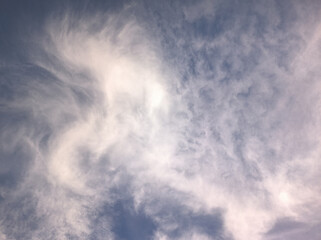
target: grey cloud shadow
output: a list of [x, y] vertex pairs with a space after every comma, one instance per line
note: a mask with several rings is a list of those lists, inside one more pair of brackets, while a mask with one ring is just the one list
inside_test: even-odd
[[269, 230], [264, 234], [265, 238], [263, 239], [274, 240], [278, 240], [287, 239], [298, 240], [307, 239], [312, 240], [316, 240], [320, 239], [321, 235], [321, 227], [320, 223], [316, 224], [311, 224], [303, 222], [297, 221], [289, 217], [281, 218], [277, 220], [270, 230]]

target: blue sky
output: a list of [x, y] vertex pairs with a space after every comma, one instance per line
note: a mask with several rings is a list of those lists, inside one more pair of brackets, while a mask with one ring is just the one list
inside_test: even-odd
[[92, 0], [72, 1], [4, 1], [0, 6], [0, 239], [50, 239], [175, 240], [183, 239], [206, 240], [296, 240], [321, 238], [321, 160], [321, 82], [321, 35], [320, 16], [321, 4], [317, 1], [170, 1], [96, 1]]

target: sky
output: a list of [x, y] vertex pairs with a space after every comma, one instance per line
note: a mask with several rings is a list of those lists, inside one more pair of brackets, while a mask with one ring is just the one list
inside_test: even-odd
[[77, 1], [1, 0], [0, 5], [0, 239], [7, 240], [146, 240], [321, 240], [321, 2], [317, 0], [245, 1], [221, 0], [176, 1], [138, 0], [81, 0]]

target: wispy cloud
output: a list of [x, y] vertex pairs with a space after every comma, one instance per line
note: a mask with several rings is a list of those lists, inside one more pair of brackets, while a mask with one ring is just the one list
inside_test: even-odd
[[[320, 137], [320, 51], [319, 4], [311, 2], [305, 9], [299, 2], [282, 4], [275, 2], [257, 4], [210, 1], [163, 4], [138, 2], [125, 4], [117, 10], [77, 11], [71, 8], [59, 14], [54, 11], [47, 16], [43, 29], [29, 39], [31, 43], [25, 53], [28, 63], [2, 66], [3, 78], [1, 105], [1, 150], [3, 157], [0, 170], [0, 200], [0, 237], [7, 239], [117, 239], [125, 238], [174, 239], [279, 239], [294, 235], [317, 239], [320, 211]], [[146, 231], [138, 231], [141, 225], [146, 225]]]

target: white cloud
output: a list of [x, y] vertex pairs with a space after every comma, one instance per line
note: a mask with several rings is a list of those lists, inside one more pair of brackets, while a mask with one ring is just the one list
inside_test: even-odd
[[[210, 214], [215, 209], [222, 210], [225, 230], [236, 239], [263, 239], [265, 234], [279, 218], [288, 217], [311, 224], [318, 222], [315, 212], [320, 210], [319, 164], [320, 152], [320, 85], [318, 80], [320, 56], [320, 35], [316, 27], [306, 36], [302, 29], [304, 24], [298, 23], [302, 28], [289, 28], [288, 34], [275, 30], [282, 20], [274, 7], [267, 15], [268, 20], [276, 14], [280, 17], [268, 23], [263, 38], [256, 37], [257, 19], [253, 18], [247, 30], [242, 29], [237, 23], [211, 41], [198, 38], [186, 34], [186, 42], [190, 41], [190, 50], [186, 55], [182, 49], [177, 49], [175, 53], [182, 57], [182, 63], [172, 67], [161, 56], [160, 39], [156, 39], [139, 24], [139, 20], [126, 16], [128, 8], [117, 14], [76, 17], [69, 13], [49, 19], [44, 38], [36, 38], [45, 54], [31, 56], [34, 63], [51, 74], [43, 76], [43, 82], [38, 85], [34, 82], [28, 83], [29, 95], [24, 99], [11, 103], [10, 108], [31, 111], [34, 119], [46, 123], [51, 133], [47, 140], [45, 131], [38, 134], [35, 127], [28, 131], [25, 125], [14, 133], [8, 131], [3, 135], [11, 144], [2, 141], [5, 149], [19, 145], [18, 137], [28, 143], [34, 157], [28, 176], [20, 188], [20, 192], [31, 192], [37, 204], [36, 215], [42, 220], [40, 229], [33, 233], [33, 239], [42, 239], [45, 233], [63, 240], [70, 234], [85, 240], [92, 233], [94, 216], [105, 205], [112, 205], [119, 196], [110, 190], [126, 183], [137, 209], [141, 209], [164, 230], [170, 231], [176, 227], [159, 216], [160, 207], [155, 202], [168, 198], [195, 213], [205, 212]], [[216, 7], [205, 2], [193, 9], [185, 8], [185, 14], [189, 24], [199, 19], [199, 15], [205, 14], [207, 19], [216, 17], [210, 10]], [[113, 219], [108, 216], [99, 223], [105, 234], [101, 238], [114, 238], [112, 231]], [[190, 69], [183, 64], [187, 62], [191, 51], [195, 60], [195, 74], [188, 75], [188, 81], [184, 82], [179, 78], [182, 72], [189, 73]], [[211, 239], [204, 233], [190, 230], [177, 239]], [[204, 54], [210, 55], [215, 50], [219, 51], [212, 70], [208, 66]], [[293, 36], [301, 40], [288, 45], [299, 47], [298, 52], [283, 44]], [[170, 239], [166, 232], [159, 230], [154, 234], [154, 239]], [[280, 51], [285, 51], [290, 57], [278, 62]]]

